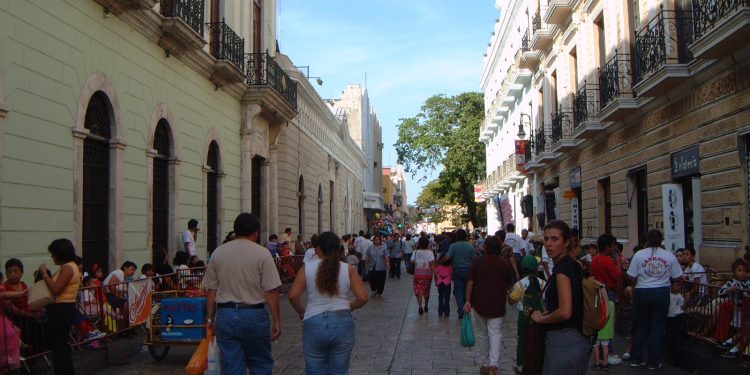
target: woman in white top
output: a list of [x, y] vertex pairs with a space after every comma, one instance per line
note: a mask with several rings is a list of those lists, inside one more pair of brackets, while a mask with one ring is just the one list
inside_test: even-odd
[[[306, 367], [306, 374], [348, 374], [349, 362], [355, 339], [354, 319], [351, 311], [360, 308], [368, 302], [367, 293], [355, 267], [340, 261], [340, 241], [338, 236], [331, 232], [325, 232], [317, 239], [317, 258], [305, 263], [300, 269], [290, 290], [288, 297], [293, 307], [303, 321], [303, 343]], [[301, 296], [306, 290], [307, 304], [303, 306]], [[355, 300], [350, 301], [352, 294]]]
[[[647, 233], [647, 247], [634, 254], [627, 272], [630, 281], [635, 285], [626, 287], [626, 294], [632, 296], [633, 304], [633, 324], [635, 328], [634, 332], [630, 367], [640, 367], [645, 365], [654, 370], [661, 367], [661, 347], [670, 300], [670, 291], [672, 283], [678, 281], [682, 275], [682, 271], [674, 254], [660, 247], [663, 237], [659, 230], [653, 229]], [[648, 352], [647, 362], [644, 351]]]

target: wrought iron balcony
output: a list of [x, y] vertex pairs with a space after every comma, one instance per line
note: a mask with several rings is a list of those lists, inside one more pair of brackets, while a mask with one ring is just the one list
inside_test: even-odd
[[565, 138], [568, 138], [572, 130], [571, 121], [569, 114], [569, 112], [560, 107], [556, 113], [552, 114], [551, 135], [551, 140], [553, 145], [557, 144]]
[[693, 0], [693, 22], [695, 35], [695, 39], [702, 37], [720, 21], [732, 13], [737, 11], [741, 8], [745, 7], [750, 7], [750, 0]]
[[598, 92], [596, 85], [588, 83], [585, 80], [583, 85], [574, 95], [573, 122], [573, 128], [576, 129], [586, 121], [592, 119], [597, 113], [599, 109], [597, 97]]
[[521, 49], [522, 51], [526, 51], [530, 50], [530, 42], [529, 31], [525, 32], [522, 38], [521, 45]]
[[204, 6], [205, 0], [161, 0], [161, 13], [166, 18], [178, 18], [181, 20], [202, 37], [204, 35], [203, 31], [204, 17]]
[[226, 60], [232, 63], [237, 69], [244, 70], [244, 39], [240, 38], [226, 23], [224, 19], [223, 21], [208, 23], [206, 24], [211, 33], [210, 49], [211, 55], [218, 60]]
[[284, 100], [296, 110], [297, 108], [297, 83], [289, 78], [289, 76], [276, 61], [275, 59], [266, 52], [264, 53], [252, 53], [248, 54], [247, 66], [247, 84], [251, 86], [270, 86], [280, 95], [284, 98]]
[[750, 0], [692, 0], [693, 26], [695, 42], [690, 48], [696, 58], [721, 58], [749, 43], [747, 36], [750, 32]]
[[632, 71], [631, 56], [627, 54], [621, 54], [615, 51], [615, 55], [602, 67], [598, 71], [598, 90], [599, 112], [598, 116], [600, 121], [618, 120], [631, 112], [637, 108], [637, 104], [634, 97], [632, 86]]
[[634, 80], [636, 84], [640, 83], [644, 78], [656, 72], [667, 64], [684, 64], [693, 57], [687, 47], [693, 40], [691, 13], [683, 11], [669, 11], [661, 9], [657, 15], [647, 23], [645, 27], [636, 33], [635, 39]]
[[547, 139], [545, 135], [544, 129], [540, 128], [532, 132], [532, 145], [534, 157], [538, 157], [539, 155], [547, 150]]
[[532, 20], [532, 33], [536, 33], [537, 31], [542, 30], [542, 17], [539, 9], [538, 8]]
[[540, 50], [544, 50], [552, 43], [555, 25], [550, 25], [544, 22], [542, 16], [546, 11], [546, 7], [540, 7], [536, 12], [532, 20], [532, 34], [530, 44], [530, 49]]

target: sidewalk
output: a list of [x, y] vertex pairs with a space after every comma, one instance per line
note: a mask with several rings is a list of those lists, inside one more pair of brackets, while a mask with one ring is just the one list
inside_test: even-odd
[[[364, 308], [356, 311], [356, 342], [352, 357], [350, 375], [369, 374], [449, 374], [454, 375], [479, 373], [478, 348], [462, 348], [459, 343], [459, 327], [454, 300], [450, 318], [438, 318], [437, 313], [437, 290], [433, 287], [428, 313], [419, 317], [417, 304], [412, 292], [412, 276], [404, 273], [401, 280], [387, 278], [384, 297], [371, 300]], [[304, 374], [304, 359], [302, 350], [301, 323], [285, 297], [281, 300], [282, 322], [282, 336], [273, 346], [273, 353], [276, 360], [274, 374]], [[146, 353], [140, 353], [130, 359], [128, 364], [121, 366], [111, 366], [94, 374], [109, 375], [184, 374], [184, 368], [195, 348], [195, 346], [182, 347], [172, 347], [168, 356], [163, 362], [157, 363]], [[515, 359], [517, 310], [509, 306], [502, 326], [503, 346], [500, 367], [501, 374], [513, 374], [512, 367]], [[609, 373], [614, 374], [651, 373], [644, 369], [630, 369], [625, 361], [623, 365], [611, 367]], [[686, 373], [665, 365], [658, 373], [665, 375]], [[616, 342], [616, 350], [621, 353], [624, 344], [621, 338]], [[590, 371], [591, 375], [603, 373]]]

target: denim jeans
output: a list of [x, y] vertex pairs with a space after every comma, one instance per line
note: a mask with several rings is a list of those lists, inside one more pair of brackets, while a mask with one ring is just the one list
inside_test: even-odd
[[632, 348], [631, 359], [632, 363], [642, 363], [645, 359], [644, 349], [648, 351], [648, 363], [654, 365], [661, 363], [661, 357], [662, 341], [666, 323], [666, 317], [669, 309], [670, 291], [670, 287], [661, 287], [659, 288], [639, 288], [635, 289], [633, 305], [633, 320], [636, 322]]
[[351, 354], [355, 343], [355, 329], [354, 318], [350, 310], [323, 312], [303, 320], [303, 343], [307, 375], [341, 375], [348, 374]]
[[479, 314], [474, 309], [473, 320], [476, 338], [481, 358], [480, 362], [482, 366], [489, 367], [497, 367], [500, 359], [502, 348], [501, 342], [502, 338], [501, 330], [502, 322], [502, 317], [494, 318], [486, 318]]
[[439, 316], [443, 314], [446, 316], [450, 316], [450, 305], [451, 283], [447, 284], [439, 284], [438, 287], [439, 298], [438, 299], [438, 310]]
[[400, 279], [401, 273], [401, 258], [390, 258], [390, 262], [389, 275], [391, 278], [396, 277]]
[[465, 286], [466, 286], [469, 269], [468, 267], [454, 267], [453, 270], [454, 295], [457, 305], [457, 310], [459, 317], [463, 317], [463, 312], [465, 301]]
[[571, 374], [586, 375], [588, 368], [588, 364], [592, 347], [590, 339], [582, 335], [577, 329], [569, 328], [566, 328], [557, 330], [547, 331], [545, 337], [545, 355], [543, 365], [543, 375]]
[[274, 364], [271, 349], [271, 334], [269, 314], [266, 309], [253, 309], [219, 308], [216, 314], [216, 339], [220, 350], [221, 372], [225, 375], [245, 375], [249, 368], [253, 375], [271, 375]]

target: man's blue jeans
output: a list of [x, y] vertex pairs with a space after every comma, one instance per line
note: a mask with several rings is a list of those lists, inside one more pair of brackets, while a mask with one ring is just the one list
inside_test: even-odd
[[216, 338], [221, 354], [221, 370], [223, 375], [245, 375], [249, 368], [253, 375], [271, 375], [273, 368], [273, 361], [271, 349], [270, 317], [266, 309], [253, 309], [219, 308], [216, 314]]
[[355, 343], [355, 328], [353, 314], [348, 310], [341, 310], [321, 313], [308, 318], [303, 321], [303, 343], [307, 375], [329, 375], [348, 374], [351, 354]]
[[469, 269], [468, 267], [454, 267], [453, 270], [454, 295], [457, 305], [457, 310], [459, 317], [463, 317], [464, 308], [465, 302], [465, 290]]
[[657, 365], [661, 362], [661, 350], [662, 342], [670, 300], [670, 287], [660, 287], [658, 288], [636, 288], [634, 295], [633, 309], [635, 329], [632, 346], [631, 362], [636, 363], [641, 363], [645, 361], [644, 349], [648, 350], [648, 364]]

